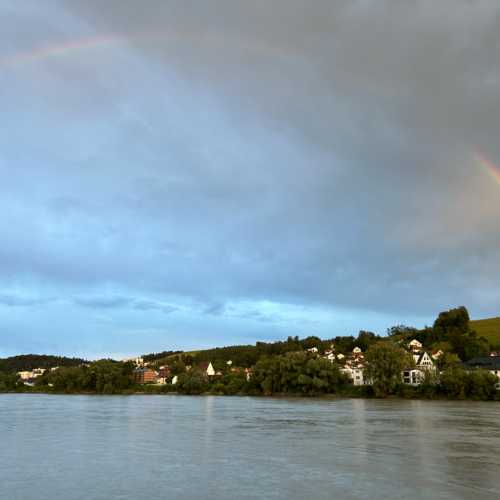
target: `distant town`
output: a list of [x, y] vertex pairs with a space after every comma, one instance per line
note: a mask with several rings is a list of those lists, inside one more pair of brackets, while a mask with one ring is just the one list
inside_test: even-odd
[[[325, 341], [312, 335], [303, 339], [291, 336], [285, 341], [270, 343], [259, 342], [254, 346], [232, 346], [192, 352], [168, 351], [119, 360], [102, 360], [93, 362], [77, 359], [36, 356], [21, 356], [0, 360], [0, 390], [22, 392], [30, 391], [68, 393], [79, 392], [112, 394], [117, 393], [124, 394], [137, 392], [152, 393], [273, 395], [277, 394], [382, 397], [390, 396], [465, 399], [500, 399], [500, 352], [491, 348], [495, 346], [472, 329], [467, 310], [462, 307], [441, 313], [432, 327], [419, 330], [404, 326], [396, 326], [390, 329], [387, 336], [381, 337], [369, 331], [360, 331], [357, 337], [339, 337]], [[43, 361], [44, 366], [33, 366], [38, 361]], [[24, 365], [24, 369], [13, 369]]]

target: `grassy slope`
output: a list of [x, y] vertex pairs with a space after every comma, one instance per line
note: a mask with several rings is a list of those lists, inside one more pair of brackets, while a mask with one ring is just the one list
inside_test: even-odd
[[[500, 317], [494, 317], [496, 318], [491, 318], [479, 320], [471, 320], [471, 328], [475, 330], [479, 336], [485, 337], [495, 349], [500, 350]], [[171, 363], [178, 355], [172, 355], [165, 358], [159, 359], [154, 362], [159, 365]], [[202, 350], [186, 352], [183, 354], [188, 354], [195, 355], [197, 354]], [[398, 335], [390, 338], [393, 340], [399, 340]]]
[[500, 317], [496, 317], [494, 318], [485, 319], [479, 320], [475, 320], [471, 321], [471, 328], [477, 332], [479, 336], [485, 337], [490, 343], [500, 349]]

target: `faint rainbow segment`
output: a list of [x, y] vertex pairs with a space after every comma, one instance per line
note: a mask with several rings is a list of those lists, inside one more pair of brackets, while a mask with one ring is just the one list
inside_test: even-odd
[[83, 51], [110, 48], [118, 46], [125, 46], [130, 42], [162, 42], [168, 44], [181, 46], [186, 43], [194, 43], [201, 47], [207, 44], [215, 44], [220, 47], [235, 46], [250, 52], [259, 53], [269, 57], [284, 59], [295, 63], [297, 56], [289, 51], [277, 46], [269, 45], [252, 39], [222, 36], [216, 33], [203, 34], [186, 32], [156, 32], [148, 33], [109, 34], [71, 40], [67, 40], [63, 42], [36, 47], [32, 49], [11, 54], [0, 58], [0, 69], [26, 64], [46, 59], [67, 56]]
[[70, 55], [74, 53], [82, 51], [126, 44], [127, 41], [135, 39], [150, 39], [159, 38], [159, 35], [145, 35], [141, 34], [137, 35], [127, 36], [116, 34], [104, 35], [65, 41], [64, 43], [50, 44], [37, 47], [30, 50], [18, 52], [0, 59], [0, 68], [5, 67], [21, 65], [28, 63], [55, 57]]
[[476, 151], [474, 154], [475, 161], [483, 168], [484, 168], [489, 175], [500, 185], [500, 168], [496, 165], [480, 151]]

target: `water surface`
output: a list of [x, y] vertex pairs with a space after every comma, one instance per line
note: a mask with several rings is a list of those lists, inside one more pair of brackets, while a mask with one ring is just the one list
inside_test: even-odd
[[415, 499], [426, 498], [500, 498], [500, 403], [404, 401], [285, 399], [170, 396], [58, 396], [25, 395], [0, 395], [0, 499], [16, 500], [208, 499], [226, 500], [258, 498], [272, 499], [395, 498]]

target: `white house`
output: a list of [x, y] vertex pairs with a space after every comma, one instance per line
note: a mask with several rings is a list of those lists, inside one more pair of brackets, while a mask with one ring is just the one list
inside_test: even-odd
[[213, 367], [211, 362], [209, 362], [208, 367], [207, 365], [206, 372], [207, 376], [214, 376], [216, 373]]
[[172, 379], [171, 383], [173, 384], [171, 385], [176, 385], [178, 381], [178, 377], [176, 374]]
[[314, 353], [318, 353], [318, 349], [317, 347], [313, 347], [306, 350], [309, 352]]
[[409, 349], [413, 352], [417, 352], [421, 350], [423, 346], [418, 340], [414, 339], [410, 341], [408, 345]]
[[426, 352], [423, 352], [419, 354], [414, 354], [414, 356], [416, 368], [423, 370], [429, 370], [433, 371], [436, 369], [434, 363], [434, 362], [430, 355]]
[[419, 369], [415, 368], [413, 369], [408, 369], [403, 371], [402, 374], [403, 383], [414, 386], [418, 386], [424, 381], [425, 375], [423, 371]]
[[365, 384], [364, 373], [363, 368], [359, 367], [346, 366], [341, 368], [340, 369], [341, 373], [345, 374], [351, 381], [354, 386], [360, 386]]
[[30, 380], [41, 376], [45, 373], [46, 369], [42, 368], [34, 368], [33, 370], [29, 371], [28, 370], [24, 371], [17, 372], [17, 375], [24, 381]]
[[141, 357], [129, 357], [127, 358], [122, 359], [122, 360], [123, 363], [128, 362], [132, 362], [137, 367], [142, 367], [144, 364], [144, 359]]
[[334, 353], [332, 352], [331, 352], [324, 357], [329, 360], [329, 361], [333, 363], [335, 361], [336, 357]]
[[26, 381], [24, 380], [29, 380], [33, 378], [33, 372], [31, 371], [19, 371], [21, 372], [17, 372], [17, 374], [21, 380]]
[[401, 374], [403, 383], [414, 386], [418, 386], [424, 381], [426, 372], [434, 372], [436, 369], [434, 362], [432, 358], [426, 351], [419, 353], [413, 353], [413, 357], [415, 362], [415, 367], [404, 369]]

